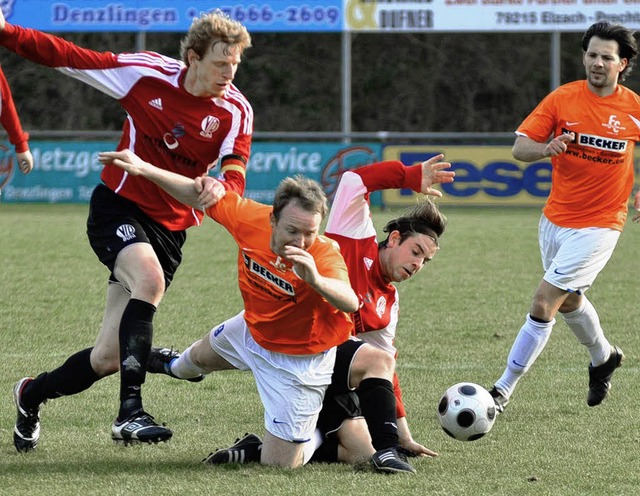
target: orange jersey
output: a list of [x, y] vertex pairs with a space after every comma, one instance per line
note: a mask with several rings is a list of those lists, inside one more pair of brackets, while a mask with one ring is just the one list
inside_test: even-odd
[[543, 211], [546, 217], [557, 226], [572, 228], [598, 227], [622, 230], [627, 217], [627, 206], [634, 182], [634, 143], [640, 139], [640, 96], [627, 88], [620, 86], [609, 97], [599, 97], [589, 90], [586, 80], [581, 80], [563, 85], [548, 95], [521, 124], [516, 133], [530, 138], [538, 142], [546, 142], [549, 138], [570, 132], [575, 133], [575, 140], [568, 144], [567, 152], [552, 158], [552, 189]]
[[[215, 205], [207, 210], [207, 214], [226, 228], [234, 238], [239, 247], [238, 262], [238, 275], [239, 287], [244, 301], [245, 319], [255, 341], [267, 350], [288, 354], [303, 355], [320, 353], [347, 340], [352, 332], [353, 326], [350, 316], [332, 306], [316, 291], [293, 272], [291, 264], [284, 261], [270, 249], [271, 226], [269, 219], [272, 207], [242, 198], [235, 192], [227, 191], [226, 196]], [[313, 257], [319, 273], [324, 276], [349, 282], [347, 268], [336, 243], [320, 235], [308, 251]]]

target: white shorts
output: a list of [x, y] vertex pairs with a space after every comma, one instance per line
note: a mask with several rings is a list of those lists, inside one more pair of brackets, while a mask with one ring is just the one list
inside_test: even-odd
[[566, 291], [582, 294], [589, 289], [597, 276], [609, 260], [620, 236], [620, 231], [607, 228], [562, 228], [552, 223], [543, 214], [539, 223], [539, 244], [543, 267], [545, 271], [544, 280], [558, 288]]
[[323, 353], [311, 355], [290, 355], [268, 351], [255, 342], [246, 324], [243, 311], [210, 331], [209, 339], [212, 349], [239, 370], [251, 370], [255, 378], [259, 395], [264, 407], [264, 420], [266, 430], [278, 438], [292, 442], [305, 442], [311, 439], [314, 432], [326, 389], [330, 383], [335, 361], [336, 351], [335, 347]]

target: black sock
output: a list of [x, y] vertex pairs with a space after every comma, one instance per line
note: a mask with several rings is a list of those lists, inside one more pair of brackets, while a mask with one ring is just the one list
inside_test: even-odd
[[130, 299], [123, 313], [119, 330], [120, 352], [120, 380], [121, 378], [119, 420], [124, 420], [134, 413], [142, 410], [141, 385], [145, 382], [146, 366], [151, 347], [153, 330], [152, 320], [156, 309], [154, 305], [138, 299]]
[[374, 448], [378, 451], [385, 448], [394, 447], [399, 445], [396, 410], [396, 399], [393, 390], [393, 386], [391, 382], [385, 379], [377, 378], [369, 378], [362, 381], [359, 387], [356, 391], [359, 397], [362, 413], [366, 420]]
[[72, 355], [59, 367], [50, 372], [41, 373], [36, 378], [25, 385], [21, 398], [22, 402], [26, 407], [33, 408], [47, 400], [79, 393], [87, 389], [100, 379], [93, 369], [90, 362], [90, 355], [93, 348], [88, 348]]

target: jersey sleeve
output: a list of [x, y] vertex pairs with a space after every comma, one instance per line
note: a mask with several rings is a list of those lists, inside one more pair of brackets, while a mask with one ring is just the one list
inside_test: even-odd
[[0, 67], [0, 91], [1, 95], [0, 122], [7, 133], [10, 141], [14, 146], [17, 153], [22, 153], [27, 151], [29, 147], [28, 144], [29, 134], [23, 131], [9, 86], [5, 76]]
[[369, 203], [369, 196], [371, 192], [387, 189], [410, 188], [415, 191], [420, 191], [422, 174], [422, 165], [406, 166], [398, 161], [384, 161], [343, 173], [332, 204], [325, 232], [344, 236], [354, 239], [360, 239], [375, 236], [375, 231], [371, 217]]
[[33, 29], [17, 26], [7, 23], [4, 30], [0, 32], [0, 44], [6, 48], [21, 56], [39, 64], [54, 68], [98, 69], [116, 65], [116, 56], [111, 52], [99, 52], [79, 47], [72, 43], [59, 37]]
[[543, 99], [538, 105], [525, 119], [521, 124], [516, 131], [516, 135], [527, 137], [539, 143], [546, 142], [554, 131], [556, 126], [557, 114], [555, 102], [556, 98], [553, 92]]
[[134, 85], [145, 76], [155, 77], [160, 73], [165, 77], [177, 77], [185, 66], [180, 61], [152, 52], [126, 53], [100, 52], [78, 46], [73, 43], [56, 36], [33, 29], [7, 24], [0, 34], [0, 45], [31, 61], [53, 68], [64, 74], [87, 84], [115, 99], [119, 100], [128, 95]]

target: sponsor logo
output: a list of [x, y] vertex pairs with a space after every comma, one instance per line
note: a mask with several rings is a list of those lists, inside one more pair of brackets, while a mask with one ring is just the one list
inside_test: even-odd
[[273, 418], [273, 423], [276, 424], [286, 424], [286, 422], [284, 421], [280, 421], [276, 419], [278, 418]]
[[136, 238], [136, 234], [134, 226], [127, 224], [123, 224], [117, 228], [116, 233], [124, 242], [126, 242]]
[[565, 275], [565, 273], [564, 272], [560, 272], [557, 268], [555, 270], [554, 268], [554, 273], [558, 275]]
[[249, 257], [243, 251], [243, 257], [245, 265], [249, 271], [251, 273], [256, 275], [271, 285], [276, 287], [281, 291], [291, 296], [295, 295], [294, 289], [291, 283], [275, 274], [268, 269]]
[[523, 368], [527, 367], [526, 366], [517, 362], [516, 360], [512, 360], [512, 363], [517, 366]]
[[363, 260], [367, 270], [370, 270], [372, 266], [373, 262], [373, 260], [372, 259], [367, 257], [363, 257]]
[[176, 123], [171, 131], [172, 132], [166, 132], [163, 136], [163, 140], [168, 149], [172, 150], [176, 149], [179, 145], [178, 139], [186, 134], [184, 127], [181, 123]]
[[223, 332], [225, 326], [223, 325], [225, 324], [222, 324], [216, 328], [213, 332], [213, 336], [216, 337]]
[[605, 151], [609, 151], [624, 152], [627, 148], [628, 143], [627, 140], [621, 140], [587, 134], [580, 134], [578, 138], [578, 143], [583, 146]]
[[201, 125], [201, 129], [200, 135], [206, 138], [212, 138], [214, 132], [219, 128], [220, 124], [219, 119], [213, 116], [209, 115], [202, 120]]
[[566, 126], [570, 127], [573, 126], [580, 124], [579, 120], [574, 122], [566, 121]]
[[379, 317], [381, 317], [384, 315], [386, 307], [386, 298], [383, 296], [379, 296], [381, 297], [377, 300], [376, 307], [376, 312]]
[[163, 107], [161, 98], [156, 98], [149, 101], [148, 104], [153, 107], [160, 110], [163, 110]]

